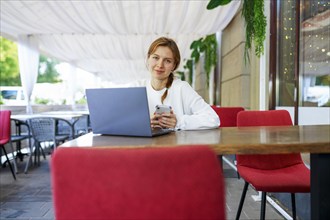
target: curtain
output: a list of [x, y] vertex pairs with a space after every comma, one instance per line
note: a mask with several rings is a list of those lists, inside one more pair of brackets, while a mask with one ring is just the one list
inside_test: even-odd
[[73, 109], [75, 106], [75, 95], [77, 88], [77, 71], [76, 67], [70, 64], [68, 66], [68, 75], [69, 73], [68, 81], [71, 83], [67, 86], [69, 87], [68, 90], [68, 104], [72, 105]]
[[31, 115], [33, 112], [31, 104], [31, 97], [34, 85], [36, 84], [38, 73], [39, 59], [38, 40], [33, 36], [19, 35], [18, 40], [18, 54], [20, 74], [23, 90], [27, 101], [26, 112]]
[[[56, 58], [60, 61], [70, 63], [89, 72], [96, 74], [105, 81], [122, 82], [148, 77], [148, 72], [145, 66], [146, 52], [151, 42], [161, 36], [167, 36], [173, 38], [178, 43], [183, 61], [189, 58], [191, 53], [190, 45], [193, 41], [224, 29], [236, 14], [242, 2], [238, 0], [232, 1], [227, 5], [210, 10], [206, 9], [208, 2], [203, 0], [189, 1], [166, 0], [104, 1], [99, 0], [91, 1], [28, 1], [19, 0], [15, 1], [1, 1], [1, 32], [16, 39], [19, 34], [29, 35], [33, 34], [38, 39], [40, 52], [49, 56]], [[179, 70], [184, 69], [181, 64]]]

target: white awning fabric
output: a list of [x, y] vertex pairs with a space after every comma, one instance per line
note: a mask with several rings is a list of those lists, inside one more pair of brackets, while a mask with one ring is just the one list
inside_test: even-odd
[[198, 0], [190, 1], [164, 0], [98, 1], [54, 1], [35, 0], [31, 1], [17, 0], [13, 1], [7, 0], [1, 0], [1, 35], [7, 38], [18, 42], [19, 36], [33, 36], [38, 42], [40, 53], [56, 58], [60, 61], [67, 62], [89, 72], [96, 74], [105, 80], [120, 83], [126, 83], [130, 81], [148, 77], [148, 73], [145, 65], [147, 49], [152, 41], [161, 36], [167, 36], [176, 40], [180, 49], [183, 60], [189, 58], [191, 42], [207, 35], [215, 33], [224, 29], [235, 15], [240, 5], [241, 0], [234, 0], [227, 5], [210, 10], [205, 9], [208, 1]]
[[20, 69], [20, 76], [24, 93], [27, 98], [27, 105], [26, 112], [32, 114], [31, 99], [32, 92], [35, 84], [37, 80], [38, 72], [39, 56], [38, 43], [34, 36], [20, 35], [18, 39], [19, 46], [18, 49], [18, 57]]

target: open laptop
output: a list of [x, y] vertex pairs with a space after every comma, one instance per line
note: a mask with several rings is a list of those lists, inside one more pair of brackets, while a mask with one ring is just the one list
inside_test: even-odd
[[87, 100], [90, 116], [92, 130], [94, 134], [116, 135], [131, 136], [136, 136], [151, 137], [169, 133], [173, 130], [159, 128], [155, 129], [151, 129], [150, 122], [150, 115], [148, 105], [147, 95], [145, 87], [132, 87], [130, 88], [108, 88], [86, 89]]

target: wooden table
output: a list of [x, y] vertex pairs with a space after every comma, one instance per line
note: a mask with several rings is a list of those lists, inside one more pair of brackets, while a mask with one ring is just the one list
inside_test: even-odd
[[212, 148], [218, 155], [233, 154], [260, 154], [283, 153], [311, 153], [311, 219], [330, 219], [330, 125], [310, 125], [308, 126], [280, 126], [258, 127], [244, 127], [222, 128], [210, 130], [186, 131], [178, 131], [167, 135], [151, 138], [112, 136], [97, 135], [90, 133], [68, 142], [64, 143], [61, 147], [68, 147], [77, 146], [81, 147], [134, 148], [159, 147], [187, 145], [206, 145]]

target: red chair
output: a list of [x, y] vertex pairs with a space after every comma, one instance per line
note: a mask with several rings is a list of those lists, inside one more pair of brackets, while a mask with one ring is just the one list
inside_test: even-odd
[[226, 107], [214, 106], [215, 105], [211, 106], [215, 112], [216, 112], [220, 119], [220, 126], [218, 127], [236, 127], [237, 125], [237, 114], [240, 112], [246, 110], [242, 107]]
[[0, 148], [2, 148], [4, 152], [6, 159], [8, 163], [13, 176], [16, 181], [16, 177], [15, 172], [8, 157], [5, 147], [5, 144], [9, 143], [9, 144], [11, 148], [12, 154], [14, 158], [14, 166], [17, 171], [13, 147], [11, 141], [11, 121], [10, 119], [11, 115], [11, 111], [7, 110], [1, 110], [0, 113]]
[[[296, 219], [295, 197], [295, 193], [305, 193], [310, 192], [310, 171], [305, 165], [300, 154], [274, 154], [272, 155], [236, 155], [238, 172], [245, 181], [245, 183], [240, 202], [236, 217], [236, 219], [239, 219], [243, 205], [247, 189], [249, 184], [258, 191], [262, 191], [262, 197], [260, 219], [265, 219], [266, 192], [276, 192], [291, 193], [292, 211], [293, 219]], [[238, 113], [237, 122], [238, 127], [251, 126], [292, 126], [292, 121], [289, 113], [285, 110], [271, 110], [267, 111], [245, 111]]]
[[[220, 119], [220, 126], [218, 127], [236, 127], [237, 125], [237, 114], [240, 112], [246, 110], [242, 107], [223, 107], [212, 105], [213, 110], [216, 112]], [[219, 158], [221, 161], [222, 164], [223, 160], [229, 160], [226, 158], [231, 155], [229, 155], [224, 159], [223, 156], [219, 156]], [[236, 165], [236, 161], [235, 156], [230, 156], [233, 158], [234, 162], [235, 166]], [[239, 175], [237, 171], [237, 176], [239, 179]]]
[[55, 151], [51, 161], [51, 170], [55, 215], [57, 220], [68, 219], [153, 219], [225, 219], [225, 198], [222, 172], [214, 152], [205, 146], [185, 146], [181, 147], [132, 149], [87, 148], [69, 147], [71, 148], [60, 147]]

